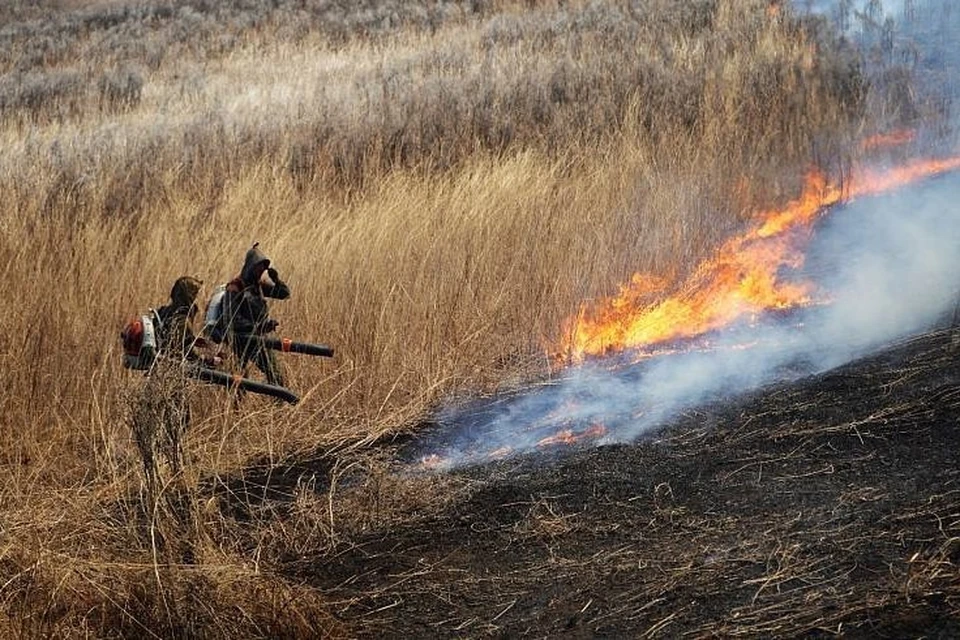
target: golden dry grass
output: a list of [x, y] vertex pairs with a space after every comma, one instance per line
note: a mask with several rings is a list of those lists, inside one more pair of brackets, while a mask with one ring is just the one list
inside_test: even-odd
[[[179, 3], [148, 20], [120, 11], [124, 4], [51, 3], [52, 15], [5, 34], [16, 55], [5, 57], [0, 85], [0, 266], [0, 385], [0, 609], [9, 617], [0, 630], [22, 635], [128, 633], [152, 621], [165, 635], [273, 635], [271, 623], [292, 636], [307, 628], [336, 631], [314, 594], [290, 610], [276, 604], [297, 589], [272, 580], [248, 553], [225, 544], [224, 522], [199, 495], [200, 479], [239, 470], [253, 459], [280, 460], [321, 447], [407, 428], [449, 393], [486, 390], [545, 373], [563, 321], [583, 300], [608, 293], [635, 270], [674, 275], [687, 270], [761, 202], [792, 194], [802, 164], [840, 159], [859, 121], [862, 96], [855, 65], [784, 12], [771, 13], [765, 1], [718, 0], [687, 3], [653, 0], [639, 12], [632, 3], [489, 2], [442, 12], [432, 3], [380, 30], [289, 8], [251, 17], [235, 7], [192, 14]], [[257, 239], [294, 290], [292, 299], [272, 306], [286, 336], [329, 343], [338, 351], [333, 361], [288, 358], [291, 384], [305, 399], [294, 409], [252, 400], [236, 411], [214, 387], [194, 389], [195, 416], [187, 439], [188, 469], [168, 486], [188, 495], [190, 532], [174, 517], [139, 514], [140, 463], [130, 433], [131, 402], [143, 380], [120, 367], [119, 327], [126, 316], [163, 303], [175, 277], [191, 273], [212, 285], [232, 277]], [[186, 538], [196, 559], [192, 568], [170, 568], [180, 559], [162, 554], [144, 526]], [[47, 55], [36, 51], [40, 35], [60, 44]], [[231, 604], [250, 614], [233, 621]]]

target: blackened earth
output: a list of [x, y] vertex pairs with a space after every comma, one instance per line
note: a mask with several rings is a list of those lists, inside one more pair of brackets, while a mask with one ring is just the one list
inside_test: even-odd
[[[883, 353], [818, 376], [763, 389], [739, 400], [689, 412], [650, 439], [635, 444], [551, 451], [448, 473], [414, 473], [404, 464], [372, 460], [362, 449], [271, 472], [252, 484], [262, 493], [313, 470], [312, 488], [320, 502], [351, 504], [369, 513], [338, 528], [331, 509], [330, 541], [322, 549], [290, 550], [279, 556], [275, 569], [290, 580], [319, 590], [335, 614], [359, 637], [626, 637], [731, 636], [960, 637], [960, 344], [960, 334], [945, 329], [894, 346]], [[291, 510], [276, 509], [277, 518], [294, 518]], [[265, 501], [283, 501], [284, 490]]]

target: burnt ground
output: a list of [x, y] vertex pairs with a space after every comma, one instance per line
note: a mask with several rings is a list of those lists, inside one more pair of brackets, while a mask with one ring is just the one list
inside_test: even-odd
[[[573, 637], [734, 636], [959, 637], [960, 628], [960, 348], [954, 350], [952, 333], [941, 331], [904, 342], [868, 359], [787, 385], [769, 387], [742, 399], [690, 412], [648, 441], [518, 458], [437, 476], [452, 487], [445, 502], [425, 509], [433, 494], [410, 498], [394, 511], [400, 516], [361, 528], [326, 548], [286, 555], [276, 566], [283, 576], [319, 590], [337, 616], [360, 637]], [[394, 468], [377, 483], [402, 483], [403, 468]], [[336, 498], [349, 500], [351, 488], [341, 488]], [[355, 491], [368, 491], [369, 483], [358, 482]]]

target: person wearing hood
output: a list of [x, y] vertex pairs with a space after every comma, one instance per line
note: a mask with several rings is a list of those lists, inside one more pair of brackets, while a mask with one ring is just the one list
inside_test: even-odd
[[224, 313], [227, 320], [233, 350], [243, 369], [252, 362], [262, 371], [271, 385], [285, 386], [283, 373], [272, 351], [263, 347], [258, 338], [268, 335], [276, 329], [278, 322], [270, 317], [267, 297], [282, 300], [290, 298], [290, 288], [281, 280], [277, 271], [271, 264], [270, 260], [259, 247], [259, 243], [255, 243], [247, 253], [239, 276], [228, 284], [224, 301]]

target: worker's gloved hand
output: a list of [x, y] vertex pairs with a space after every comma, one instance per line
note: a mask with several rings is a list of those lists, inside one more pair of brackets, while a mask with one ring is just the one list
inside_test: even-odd
[[269, 333], [275, 330], [278, 325], [278, 321], [274, 319], [269, 319], [263, 323], [263, 333]]
[[278, 273], [276, 269], [272, 267], [267, 269], [267, 273], [271, 281], [275, 284], [279, 282], [279, 277]]

